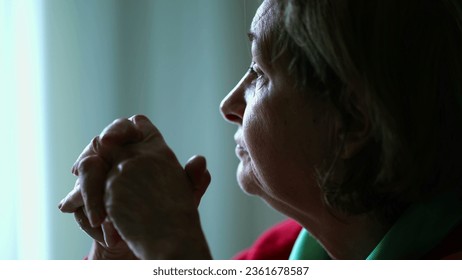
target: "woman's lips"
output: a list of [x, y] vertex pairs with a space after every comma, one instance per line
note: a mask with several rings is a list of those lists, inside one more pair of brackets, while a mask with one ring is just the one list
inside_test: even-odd
[[247, 155], [247, 150], [243, 147], [241, 145], [237, 144], [235, 149], [236, 155], [240, 158], [241, 158], [246, 155]]

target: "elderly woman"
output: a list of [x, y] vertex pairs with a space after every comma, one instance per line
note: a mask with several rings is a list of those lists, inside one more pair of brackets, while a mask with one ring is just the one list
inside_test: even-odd
[[[253, 247], [239, 254], [236, 258], [253, 259], [309, 259], [421, 259], [462, 258], [462, 124], [462, 4], [455, 0], [344, 0], [292, 0], [288, 1], [266, 0], [259, 8], [251, 25], [252, 61], [248, 72], [222, 102], [221, 109], [225, 119], [237, 125], [236, 153], [240, 160], [237, 175], [240, 186], [246, 193], [259, 196], [276, 209], [293, 219], [276, 226], [260, 238]], [[136, 116], [129, 119], [120, 119], [108, 126], [83, 152], [73, 167], [78, 178], [76, 186], [60, 205], [62, 212], [74, 212], [80, 225], [95, 241], [89, 256], [96, 259], [211, 258], [200, 224], [197, 206], [210, 181], [204, 158], [195, 157], [182, 167], [157, 130], [145, 116]]]

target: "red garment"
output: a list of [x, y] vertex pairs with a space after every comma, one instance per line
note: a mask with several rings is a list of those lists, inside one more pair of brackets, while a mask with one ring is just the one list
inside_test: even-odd
[[[302, 228], [298, 223], [292, 220], [288, 219], [272, 227], [262, 234], [251, 247], [237, 254], [233, 259], [242, 260], [286, 260], [288, 259], [295, 241], [299, 234]], [[462, 223], [455, 228], [433, 249], [421, 259], [433, 260], [440, 259], [445, 259], [462, 260]]]
[[286, 260], [288, 259], [295, 241], [299, 234], [302, 228], [298, 223], [290, 219], [284, 221], [277, 224], [266, 231], [261, 235], [251, 247], [237, 254], [233, 259], [242, 260]]

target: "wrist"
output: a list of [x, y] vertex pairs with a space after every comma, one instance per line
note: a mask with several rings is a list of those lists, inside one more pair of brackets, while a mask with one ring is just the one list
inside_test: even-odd
[[194, 260], [192, 259], [201, 260], [208, 260], [212, 258], [207, 242], [199, 221], [190, 224], [190, 227], [183, 227], [175, 232], [170, 232], [161, 237], [149, 240], [144, 246], [140, 246], [140, 250], [135, 250], [141, 253], [140, 258], [143, 259], [172, 260]]
[[202, 232], [198, 233], [194, 233], [188, 232], [189, 233], [173, 236], [171, 236], [153, 241], [148, 245], [140, 246], [139, 250], [135, 250], [141, 254], [137, 255], [142, 259], [151, 260], [205, 260], [212, 259], [212, 257], [207, 243], [205, 237]]

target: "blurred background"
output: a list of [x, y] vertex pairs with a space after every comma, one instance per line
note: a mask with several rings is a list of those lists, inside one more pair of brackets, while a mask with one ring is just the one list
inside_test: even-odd
[[257, 0], [0, 0], [0, 259], [82, 259], [87, 253], [92, 241], [78, 228], [71, 214], [61, 214], [57, 208], [59, 201], [72, 189], [75, 179], [70, 172], [72, 164], [81, 151], [95, 135], [116, 118], [140, 114], [148, 115], [158, 127], [183, 164], [194, 154], [206, 155], [212, 176], [212, 183], [200, 206], [202, 223], [215, 259], [226, 259], [252, 243], [263, 230], [283, 217], [274, 211], [258, 198], [244, 196], [236, 182], [235, 173], [238, 161], [234, 153], [233, 135], [236, 127], [224, 121], [219, 112], [219, 103], [245, 72], [250, 64], [250, 48], [246, 34], [255, 11], [261, 1]]

